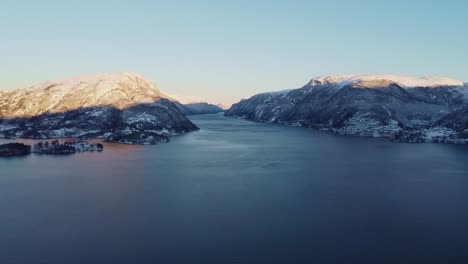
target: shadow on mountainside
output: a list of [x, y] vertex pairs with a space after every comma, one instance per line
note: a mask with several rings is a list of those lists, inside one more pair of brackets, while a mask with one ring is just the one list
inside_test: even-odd
[[156, 144], [169, 141], [169, 136], [198, 130], [198, 127], [189, 120], [174, 102], [167, 99], [162, 98], [152, 103], [131, 105], [129, 108], [120, 109], [110, 106], [103, 106], [82, 108], [56, 113], [47, 113], [31, 117], [7, 118], [0, 118], [0, 137], [7, 138], [20, 138], [41, 139], [64, 138], [73, 138], [90, 139], [99, 138], [111, 142], [115, 142], [131, 144]]

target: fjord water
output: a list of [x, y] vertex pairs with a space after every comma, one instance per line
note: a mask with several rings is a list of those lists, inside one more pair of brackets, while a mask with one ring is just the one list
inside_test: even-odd
[[154, 146], [138, 146], [106, 144], [104, 153], [86, 153], [69, 156], [40, 156], [0, 159], [0, 263], [321, 263], [463, 263], [468, 260], [468, 149], [464, 146], [433, 144], [400, 144], [381, 139], [345, 137], [308, 129], [277, 126], [224, 117], [219, 114], [190, 117], [202, 130], [173, 138], [170, 143]]

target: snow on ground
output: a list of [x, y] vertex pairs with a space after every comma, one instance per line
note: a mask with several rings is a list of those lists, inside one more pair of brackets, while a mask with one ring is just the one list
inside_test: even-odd
[[112, 73], [110, 74], [101, 74], [64, 79], [46, 81], [42, 83], [28, 87], [12, 91], [2, 94], [2, 105], [7, 105], [9, 109], [2, 114], [7, 118], [16, 117], [27, 117], [40, 115], [46, 113], [59, 113], [65, 110], [69, 111], [79, 109], [93, 107], [113, 107], [119, 109], [124, 109], [139, 104], [148, 104], [167, 97], [159, 91], [154, 83], [146, 80], [142, 76], [132, 73]]
[[380, 121], [372, 118], [364, 117], [353, 117], [346, 121], [344, 127], [337, 129], [333, 129], [333, 131], [339, 134], [346, 135], [360, 136], [379, 137], [385, 137], [389, 136], [393, 132], [401, 130], [399, 123], [395, 120], [390, 120], [388, 124], [384, 124]]
[[388, 81], [395, 83], [403, 87], [429, 87], [452, 86], [464, 86], [463, 82], [456, 80], [444, 77], [415, 77], [392, 75], [337, 75], [335, 76], [326, 76], [313, 78], [309, 83], [310, 86], [317, 85], [336, 85], [339, 87], [343, 87], [350, 84], [357, 84], [365, 82]]
[[3, 131], [12, 130], [10, 129], [15, 129], [16, 127], [17, 126], [5, 125], [0, 125], [0, 132]]
[[126, 120], [126, 123], [130, 124], [139, 123], [144, 123], [142, 122], [151, 123], [157, 123], [158, 121], [158, 119], [153, 115], [152, 115], [145, 113], [141, 113], [130, 117]]
[[432, 127], [434, 128], [430, 128], [422, 130], [423, 138], [428, 142], [430, 142], [437, 139], [448, 139], [457, 134], [455, 131], [449, 128], [443, 127]]

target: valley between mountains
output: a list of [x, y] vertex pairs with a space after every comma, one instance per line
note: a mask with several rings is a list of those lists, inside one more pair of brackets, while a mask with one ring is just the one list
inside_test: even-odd
[[[468, 87], [463, 82], [446, 78], [420, 78], [386, 75], [345, 75], [314, 78], [302, 88], [254, 95], [235, 104], [225, 111], [225, 116], [242, 118], [253, 121], [321, 129], [344, 135], [375, 137], [385, 137], [395, 141], [418, 143], [430, 142], [464, 144], [468, 143]], [[132, 144], [155, 144], [167, 142], [171, 136], [195, 131], [199, 128], [188, 119], [186, 115], [217, 113], [224, 111], [219, 106], [200, 101], [183, 102], [161, 92], [155, 84], [134, 73], [114, 73], [48, 81], [29, 87], [16, 90], [0, 92], [0, 138], [56, 139], [61, 138], [102, 139], [109, 142]]]

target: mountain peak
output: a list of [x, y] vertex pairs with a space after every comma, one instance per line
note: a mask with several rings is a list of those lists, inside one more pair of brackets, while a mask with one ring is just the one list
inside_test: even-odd
[[458, 86], [463, 86], [463, 82], [445, 77], [416, 77], [392, 75], [336, 75], [334, 76], [325, 76], [313, 78], [308, 84], [309, 86], [324, 85], [335, 85], [341, 87], [348, 85], [354, 85], [361, 88], [373, 88], [387, 86], [393, 83], [405, 88], [416, 87], [435, 87]]
[[0, 106], [0, 117], [6, 118], [10, 118], [40, 115], [46, 113], [56, 113], [90, 107], [111, 107], [119, 109], [127, 108], [134, 105], [152, 103], [162, 98], [168, 98], [159, 91], [154, 83], [146, 80], [140, 75], [133, 73], [122, 72], [124, 73], [107, 73], [54, 80], [47, 81], [39, 84], [24, 88], [3, 93], [4, 100]]

